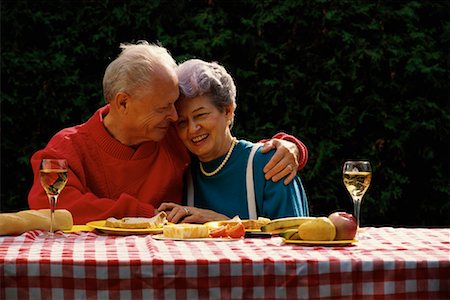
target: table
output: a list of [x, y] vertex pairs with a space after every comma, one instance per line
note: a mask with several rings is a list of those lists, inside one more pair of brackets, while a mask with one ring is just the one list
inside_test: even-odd
[[247, 239], [225, 242], [202, 242], [162, 241], [153, 239], [151, 235], [135, 236], [108, 236], [90, 232], [70, 233], [62, 242], [38, 238], [43, 232], [31, 231], [16, 237], [0, 237], [0, 299], [215, 299], [432, 299], [450, 299], [450, 229], [445, 228], [437, 229], [370, 227], [364, 232], [367, 238], [347, 247], [304, 246], [285, 244], [279, 236], [266, 239]]

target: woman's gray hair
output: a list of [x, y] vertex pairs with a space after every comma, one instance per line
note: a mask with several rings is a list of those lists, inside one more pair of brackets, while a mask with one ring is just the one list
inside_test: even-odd
[[216, 107], [222, 112], [223, 112], [226, 107], [232, 104], [233, 108], [236, 108], [236, 87], [232, 77], [227, 72], [224, 67], [214, 62], [209, 63], [198, 59], [191, 59], [179, 65], [177, 70], [177, 74], [179, 82], [180, 92], [180, 97], [187, 98], [193, 98], [204, 95], [208, 96]]
[[103, 79], [103, 91], [106, 102], [110, 102], [118, 92], [124, 92], [131, 93], [141, 88], [150, 88], [154, 71], [161, 67], [175, 70], [177, 66], [175, 61], [169, 53], [167, 49], [158, 45], [150, 44], [146, 41], [140, 41], [136, 44], [120, 44], [122, 51], [118, 57], [113, 61], [109, 65], [106, 69]]

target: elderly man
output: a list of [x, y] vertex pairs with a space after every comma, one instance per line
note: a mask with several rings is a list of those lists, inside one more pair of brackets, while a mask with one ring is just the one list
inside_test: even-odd
[[[182, 198], [183, 174], [190, 162], [190, 154], [178, 137], [172, 123], [178, 119], [174, 104], [179, 95], [178, 80], [176, 74], [176, 63], [165, 48], [143, 42], [133, 45], [121, 45], [122, 52], [107, 68], [104, 75], [103, 84], [104, 95], [107, 105], [101, 108], [86, 122], [80, 125], [64, 129], [53, 136], [45, 148], [36, 152], [31, 159], [34, 176], [34, 182], [28, 197], [30, 209], [49, 208], [48, 199], [40, 184], [39, 173], [40, 161], [44, 158], [65, 158], [69, 165], [69, 181], [59, 197], [57, 208], [66, 208], [72, 213], [75, 224], [83, 224], [90, 221], [113, 217], [135, 216], [150, 217], [155, 214], [155, 209], [163, 202], [181, 203]], [[307, 155], [306, 148], [299, 140], [281, 133], [273, 137], [292, 140], [296, 143], [272, 139], [266, 146], [266, 151], [275, 146], [278, 152], [266, 167], [266, 177], [278, 180], [286, 176], [288, 182], [297, 169], [306, 163]]]

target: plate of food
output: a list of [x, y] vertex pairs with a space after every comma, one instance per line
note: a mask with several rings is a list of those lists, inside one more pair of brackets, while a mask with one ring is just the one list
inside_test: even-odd
[[87, 223], [86, 225], [93, 228], [105, 233], [113, 235], [122, 235], [145, 234], [158, 234], [163, 232], [163, 226], [168, 224], [166, 217], [167, 216], [165, 212], [161, 212], [154, 216], [150, 218], [140, 217], [126, 217], [119, 219], [114, 218], [116, 217], [111, 217], [105, 220], [92, 221]]
[[[355, 238], [357, 228], [355, 222], [342, 223], [343, 219], [341, 218], [337, 220], [333, 223], [332, 219], [325, 217], [306, 217], [302, 219], [296, 218], [292, 218], [283, 222], [285, 229], [278, 234], [283, 238], [284, 243], [289, 244], [297, 244], [307, 246], [344, 246], [359, 242]], [[294, 223], [295, 224], [294, 228], [288, 227]]]

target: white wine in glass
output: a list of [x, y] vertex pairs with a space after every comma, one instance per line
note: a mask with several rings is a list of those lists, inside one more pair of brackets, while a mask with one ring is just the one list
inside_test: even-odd
[[68, 178], [68, 165], [66, 160], [62, 159], [42, 159], [40, 167], [40, 180], [43, 187], [48, 197], [50, 205], [50, 225], [49, 234], [53, 236], [53, 232], [54, 214], [56, 206], [57, 200], [62, 190], [65, 186], [67, 182]]
[[362, 199], [370, 184], [372, 176], [372, 171], [371, 166], [369, 161], [361, 160], [357, 160], [353, 161], [345, 161], [343, 168], [343, 180], [346, 187], [352, 198], [354, 205], [354, 214], [357, 222], [358, 230], [360, 226], [360, 208]]

